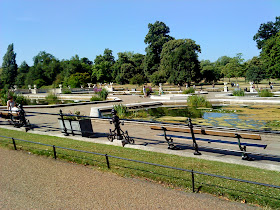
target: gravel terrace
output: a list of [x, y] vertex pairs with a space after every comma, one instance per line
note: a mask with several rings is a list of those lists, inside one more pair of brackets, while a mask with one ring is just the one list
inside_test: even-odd
[[0, 157], [1, 161], [0, 170], [0, 208], [3, 209], [254, 209], [254, 207], [244, 204], [235, 202], [231, 202], [206, 194], [201, 194], [187, 193], [179, 190], [169, 189], [161, 185], [142, 180], [130, 178], [125, 178], [109, 173], [101, 172], [92, 168], [44, 157], [33, 155], [20, 151], [7, 150], [0, 147]]

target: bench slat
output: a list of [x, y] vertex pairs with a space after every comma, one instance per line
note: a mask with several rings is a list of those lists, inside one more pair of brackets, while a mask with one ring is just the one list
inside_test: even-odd
[[[208, 139], [200, 138], [196, 138], [196, 140], [210, 142], [222, 143], [229, 144], [238, 145], [238, 142], [228, 141], [224, 140]], [[268, 146], [263, 144], [247, 143], [241, 143], [241, 145], [257, 147], [264, 148], [264, 149]], [[169, 135], [169, 134], [165, 136], [173, 138], [179, 138], [188, 139], [192, 140], [192, 137], [189, 137], [177, 135]], [[158, 134], [158, 136], [164, 136], [164, 134]]]
[[[207, 130], [199, 129], [193, 129], [194, 133], [197, 134], [211, 135], [218, 136], [231, 137], [235, 137], [236, 132], [220, 131]], [[162, 130], [162, 127], [166, 127], [166, 131], [172, 131], [177, 132], [190, 133], [190, 129], [188, 128], [172, 127], [159, 126], [153, 125], [149, 127], [154, 130]], [[261, 140], [261, 136], [258, 134], [241, 133], [237, 133], [242, 137], [240, 138], [248, 139]]]

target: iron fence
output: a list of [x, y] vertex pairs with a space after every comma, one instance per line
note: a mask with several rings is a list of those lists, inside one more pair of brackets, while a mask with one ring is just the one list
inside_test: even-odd
[[[224, 176], [208, 173], [187, 169], [179, 168], [171, 166], [158, 164], [154, 163], [131, 159], [112, 155], [93, 152], [89, 151], [81, 150], [70, 148], [58, 146], [36, 142], [10, 137], [0, 135], [0, 137], [8, 139], [11, 139], [14, 149], [17, 150], [17, 146], [16, 141], [20, 141], [39, 145], [47, 146], [52, 148], [53, 152], [53, 156], [56, 160], [57, 158], [57, 153], [56, 149], [60, 149], [78, 152], [82, 153], [86, 153], [105, 157], [106, 164], [108, 169], [110, 169], [110, 163], [109, 158], [112, 158], [122, 160], [139, 163], [143, 164], [148, 165], [166, 168], [174, 170], [187, 172], [191, 173], [192, 181], [192, 191], [195, 192], [195, 181], [194, 174], [196, 174], [213, 177], [221, 179], [229, 180], [239, 182], [245, 183], [262, 186], [271, 188], [280, 189], [280, 186], [276, 185], [269, 184], [252, 181], [241, 179]], [[279, 200], [280, 200], [279, 198], [271, 197]]]

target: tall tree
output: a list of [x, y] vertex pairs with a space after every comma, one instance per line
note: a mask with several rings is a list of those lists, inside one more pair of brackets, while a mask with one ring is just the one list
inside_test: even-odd
[[30, 80], [30, 78], [28, 79], [30, 83], [31, 82], [39, 86], [44, 85], [51, 85], [55, 80], [56, 76], [60, 73], [62, 69], [59, 60], [57, 59], [51, 54], [44, 51], [40, 51], [37, 55], [33, 57], [34, 64], [33, 68], [32, 68], [27, 76], [33, 78]]
[[262, 49], [261, 56], [261, 57], [263, 60], [266, 67], [267, 72], [267, 76], [270, 78], [280, 78], [280, 30], [277, 34], [266, 41]]
[[246, 79], [255, 83], [258, 84], [264, 79], [266, 75], [264, 67], [262, 60], [258, 57], [254, 56], [256, 57], [251, 58], [253, 59], [247, 61], [245, 65], [246, 73]]
[[7, 51], [3, 58], [2, 68], [1, 79], [3, 84], [9, 88], [13, 85], [15, 84], [15, 80], [17, 75], [17, 70], [16, 57], [16, 53], [14, 52], [14, 48], [13, 44], [10, 44], [7, 49]]
[[94, 82], [112, 82], [113, 78], [113, 66], [115, 62], [115, 59], [112, 53], [112, 50], [111, 50], [107, 48], [104, 51], [103, 55], [97, 55], [94, 61], [94, 65], [92, 68], [92, 77]]
[[258, 49], [262, 49], [266, 41], [270, 38], [277, 34], [280, 30], [280, 16], [279, 16], [274, 19], [276, 19], [275, 22], [270, 21], [266, 23], [261, 24], [257, 33], [254, 35], [253, 40], [257, 42], [257, 45]]
[[28, 64], [27, 64], [24, 60], [18, 69], [18, 72], [15, 83], [17, 86], [22, 87], [25, 85], [25, 80], [28, 72], [30, 68]]
[[144, 69], [146, 76], [148, 76], [159, 69], [160, 59], [161, 54], [162, 50], [164, 44], [171, 40], [175, 39], [174, 38], [168, 35], [170, 31], [169, 27], [165, 25], [165, 23], [157, 21], [153, 24], [149, 23], [148, 26], [149, 31], [145, 38], [144, 42], [148, 45], [145, 50], [146, 50], [146, 54], [144, 62]]
[[161, 54], [160, 70], [165, 72], [167, 76], [169, 82], [175, 84], [179, 83], [182, 84], [186, 82], [190, 83], [193, 81], [197, 82], [201, 80], [200, 65], [198, 59], [198, 55], [201, 51], [200, 46], [196, 44], [194, 40], [188, 39], [180, 39], [176, 40], [172, 40], [164, 44]]
[[243, 76], [245, 76], [245, 71], [242, 65], [244, 60], [242, 57], [242, 53], [238, 53], [235, 57], [231, 58], [231, 60], [222, 68], [222, 72], [224, 76], [230, 79], [230, 78], [235, 77], [237, 83], [237, 78]]
[[219, 70], [217, 66], [209, 60], [202, 60], [200, 63], [201, 67], [201, 71], [202, 77], [203, 78], [205, 82], [209, 82], [218, 81], [221, 77], [220, 71]]

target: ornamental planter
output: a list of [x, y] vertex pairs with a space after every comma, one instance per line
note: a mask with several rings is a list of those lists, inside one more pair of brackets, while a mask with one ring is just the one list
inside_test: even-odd
[[[62, 133], [65, 133], [65, 129], [66, 128], [67, 133], [69, 134], [76, 135], [81, 135], [84, 137], [89, 137], [93, 135], [93, 133], [92, 124], [90, 119], [83, 119], [79, 120], [67, 119], [63, 119], [64, 123], [64, 125], [60, 117], [58, 119]], [[64, 126], [65, 124], [65, 128], [64, 128]]]

